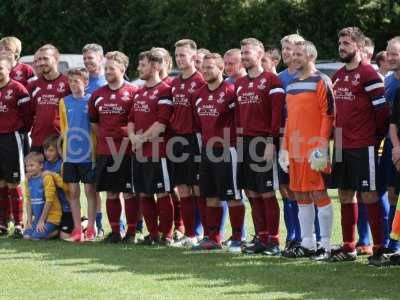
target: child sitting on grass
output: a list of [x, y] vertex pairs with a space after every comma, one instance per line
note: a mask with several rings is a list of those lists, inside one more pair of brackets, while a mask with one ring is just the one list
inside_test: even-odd
[[61, 205], [56, 192], [56, 187], [52, 176], [48, 174], [43, 174], [44, 158], [42, 154], [37, 152], [30, 152], [25, 159], [27, 174], [27, 179], [25, 182], [25, 186], [26, 208], [27, 220], [23, 237], [25, 239], [31, 239], [35, 240], [44, 239], [48, 239], [57, 236], [62, 213]]
[[60, 201], [62, 209], [62, 215], [60, 225], [59, 227], [60, 239], [67, 240], [69, 239], [74, 228], [74, 224], [73, 220], [69, 201], [68, 188], [67, 184], [64, 183], [62, 177], [62, 168], [63, 162], [58, 150], [58, 145], [59, 137], [56, 135], [52, 135], [45, 140], [43, 144], [44, 154], [46, 159], [44, 163], [44, 170], [43, 174], [48, 174], [52, 175], [54, 182], [56, 186], [57, 195]]

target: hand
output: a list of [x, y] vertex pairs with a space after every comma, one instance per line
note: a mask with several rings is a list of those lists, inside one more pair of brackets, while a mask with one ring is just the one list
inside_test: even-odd
[[396, 162], [400, 160], [400, 147], [393, 147], [392, 152], [392, 160], [395, 165], [396, 163]]
[[143, 143], [144, 143], [144, 139], [142, 135], [138, 135], [132, 134], [128, 136], [132, 144], [132, 151], [134, 152], [142, 147]]
[[278, 160], [279, 164], [282, 169], [285, 173], [288, 173], [289, 163], [289, 154], [287, 150], [280, 149], [282, 150], [279, 151]]
[[395, 167], [398, 173], [399, 171], [400, 173], [400, 160], [395, 163]]
[[271, 143], [267, 143], [265, 149], [264, 153], [264, 157], [263, 158], [267, 161], [272, 161], [274, 157], [275, 149], [275, 145]]
[[36, 230], [40, 232], [44, 232], [46, 229], [45, 223], [43, 221], [39, 220], [38, 224], [37, 222]]
[[326, 149], [316, 148], [310, 154], [308, 161], [310, 164], [312, 170], [319, 172], [323, 170], [327, 167], [328, 163], [328, 153]]

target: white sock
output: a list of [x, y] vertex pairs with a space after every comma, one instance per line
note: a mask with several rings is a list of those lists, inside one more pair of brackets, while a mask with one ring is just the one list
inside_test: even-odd
[[311, 250], [316, 250], [316, 241], [314, 233], [314, 223], [315, 213], [314, 204], [312, 203], [310, 204], [300, 204], [298, 205], [299, 209], [299, 214], [298, 214], [300, 225], [302, 241], [301, 244], [304, 247]]
[[331, 249], [331, 245], [330, 244], [332, 232], [333, 216], [333, 208], [331, 203], [327, 205], [322, 207], [318, 207], [318, 217], [320, 226], [320, 230], [321, 240], [320, 242], [322, 247], [329, 251]]

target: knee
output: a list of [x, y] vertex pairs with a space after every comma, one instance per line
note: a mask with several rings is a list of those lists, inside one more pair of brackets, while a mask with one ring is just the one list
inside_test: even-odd
[[361, 194], [361, 198], [363, 203], [369, 204], [373, 203], [378, 202], [378, 197], [376, 192], [365, 192]]

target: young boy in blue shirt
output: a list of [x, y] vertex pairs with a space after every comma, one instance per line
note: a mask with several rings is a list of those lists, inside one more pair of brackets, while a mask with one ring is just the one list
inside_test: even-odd
[[61, 205], [56, 192], [56, 187], [53, 179], [50, 174], [43, 174], [44, 156], [40, 153], [36, 152], [32, 152], [25, 158], [28, 179], [25, 182], [25, 188], [26, 208], [27, 220], [23, 236], [24, 239], [34, 239], [32, 240], [46, 239], [57, 236], [62, 213]]
[[83, 236], [81, 224], [80, 197], [80, 182], [84, 183], [84, 188], [88, 203], [88, 226], [86, 232], [85, 240], [92, 241], [95, 239], [95, 231], [94, 226], [96, 214], [96, 193], [94, 184], [95, 180], [94, 171], [95, 136], [90, 124], [88, 112], [88, 102], [90, 95], [85, 92], [89, 77], [88, 71], [84, 68], [74, 68], [69, 70], [67, 74], [72, 94], [65, 97], [60, 101], [59, 106], [60, 122], [61, 134], [63, 138], [63, 145], [62, 149], [64, 165], [63, 166], [63, 179], [68, 185], [70, 196], [70, 202], [72, 215], [74, 223], [74, 229], [69, 240], [77, 242], [83, 241]]

